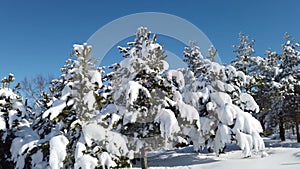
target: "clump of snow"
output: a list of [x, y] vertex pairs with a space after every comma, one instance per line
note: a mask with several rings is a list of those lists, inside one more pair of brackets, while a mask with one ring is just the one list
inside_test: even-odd
[[[122, 109], [124, 110], [123, 113], [124, 113], [123, 118], [123, 125], [130, 123], [135, 123], [138, 117], [138, 115], [141, 113], [138, 111], [129, 111]], [[122, 110], [121, 108], [120, 110]]]
[[19, 118], [17, 115], [18, 112], [15, 110], [11, 110], [8, 112], [9, 118], [8, 120], [9, 128], [12, 128], [13, 126], [13, 122]]
[[6, 130], [6, 122], [4, 118], [2, 117], [1, 116], [2, 116], [4, 112], [0, 112], [0, 126], [0, 130]]
[[246, 83], [246, 78], [247, 80], [245, 73], [241, 71], [237, 71], [237, 76], [241, 82], [242, 84]]
[[71, 95], [72, 95], [73, 91], [72, 92], [71, 86], [75, 84], [72, 82], [68, 82], [65, 86], [62, 91], [62, 97], [60, 98], [64, 98], [61, 100], [66, 100], [67, 97]]
[[160, 124], [160, 129], [162, 137], [165, 137], [168, 138], [173, 136], [171, 135], [179, 131], [180, 129], [178, 125], [178, 122], [176, 118], [174, 113], [171, 110], [167, 109], [161, 109], [159, 113], [157, 115], [155, 119], [155, 122], [159, 122]]
[[31, 155], [31, 164], [32, 168], [36, 169], [41, 168], [47, 168], [47, 162], [45, 161], [43, 161], [43, 154], [41, 150], [38, 150], [35, 154]]
[[225, 70], [227, 74], [228, 77], [236, 77], [237, 76], [237, 72], [235, 68], [231, 65], [227, 65], [225, 68]]
[[161, 72], [159, 73], [163, 73], [162, 72], [169, 69], [169, 65], [168, 62], [164, 61], [163, 59], [162, 61], [163, 67]]
[[76, 145], [75, 156], [75, 160], [77, 163], [77, 159], [81, 158], [83, 155], [83, 151], [87, 150], [86, 149], [86, 147], [84, 143], [83, 142], [83, 138], [81, 137], [79, 141], [78, 141]]
[[99, 156], [99, 158], [102, 168], [110, 168], [115, 167], [117, 166], [115, 162], [112, 160], [110, 155], [106, 152], [102, 152]]
[[127, 156], [129, 152], [128, 148], [127, 147], [127, 139], [120, 134], [109, 130], [104, 128], [96, 123], [90, 123], [82, 126], [82, 130], [84, 135], [84, 139], [87, 145], [90, 146], [92, 145], [93, 140], [96, 141], [100, 141], [105, 142], [104, 148], [105, 146], [106, 150], [112, 154], [119, 156]]
[[91, 156], [86, 154], [85, 154], [82, 156], [78, 159], [77, 159], [75, 164], [74, 165], [74, 169], [93, 169], [97, 167], [98, 163], [98, 162], [97, 158]]
[[127, 73], [134, 73], [135, 71], [133, 64], [134, 65], [138, 63], [143, 63], [143, 61], [141, 59], [137, 58], [126, 58], [119, 63], [120, 67], [121, 67], [127, 71], [129, 72]]
[[18, 110], [22, 112], [22, 113], [26, 111], [24, 106], [21, 102], [17, 101], [15, 101], [12, 106], [12, 107], [14, 110]]
[[177, 70], [170, 70], [167, 72], [167, 76], [168, 80], [172, 81], [174, 80], [178, 86], [179, 89], [182, 90], [185, 84], [184, 76], [183, 75], [181, 71]]
[[215, 132], [212, 128], [212, 126], [216, 125], [213, 123], [215, 122], [210, 119], [206, 117], [200, 117], [200, 123], [202, 127], [201, 126], [201, 131], [203, 135], [214, 135], [215, 133]]
[[101, 87], [103, 85], [102, 82], [102, 77], [101, 73], [97, 70], [91, 70], [89, 73], [89, 74], [91, 78], [91, 83], [96, 84], [97, 84], [97, 87]]
[[69, 142], [69, 141], [66, 137], [62, 135], [59, 135], [52, 138], [51, 139], [49, 143], [50, 145], [50, 151], [49, 164], [52, 169], [59, 169], [63, 167], [63, 162], [66, 157], [67, 153], [66, 152], [66, 147]]
[[265, 148], [265, 143], [264, 143], [262, 138], [260, 136], [258, 132], [254, 132], [250, 135], [252, 136], [253, 144], [253, 151], [256, 153], [260, 151], [263, 151]]
[[249, 135], [239, 131], [237, 131], [236, 134], [237, 143], [243, 152], [244, 157], [248, 157], [251, 156], [251, 150], [253, 145], [253, 141], [251, 135]]
[[207, 102], [210, 96], [209, 92], [209, 88], [207, 87], [206, 87], [201, 90], [202, 96], [202, 103], [203, 103]]
[[209, 71], [210, 71], [215, 74], [218, 74], [223, 73], [224, 75], [224, 66], [223, 66], [218, 63], [214, 62], [210, 62], [210, 61], [206, 59], [207, 62], [210, 63], [209, 67]]
[[178, 102], [177, 104], [180, 114], [181, 118], [185, 119], [192, 124], [193, 122], [197, 122], [195, 123], [198, 128], [200, 128], [199, 114], [197, 110], [192, 106], [184, 103], [184, 102], [180, 101], [182, 102]]
[[200, 105], [199, 100], [200, 102], [200, 98], [203, 98], [203, 96], [202, 92], [192, 92], [188, 91], [183, 94], [183, 99], [185, 103], [192, 105], [194, 105], [194, 107], [199, 107]]
[[214, 143], [213, 147], [217, 154], [222, 151], [226, 143], [230, 143], [231, 135], [230, 137], [231, 132], [229, 127], [226, 125], [219, 124], [218, 126], [218, 130], [217, 130]]
[[232, 108], [232, 104], [226, 103], [224, 103], [226, 104], [222, 106], [215, 109], [216, 112], [220, 121], [224, 124], [228, 125], [232, 125], [234, 124], [234, 120], [236, 117], [236, 113], [233, 107]]
[[38, 141], [39, 137], [31, 128], [27, 127], [22, 127], [15, 133], [16, 137], [16, 138], [13, 139], [12, 144], [10, 148], [10, 153], [11, 151], [13, 161], [16, 162], [16, 168], [20, 169], [24, 168], [25, 162], [25, 158], [26, 156], [24, 155], [25, 151], [30, 151], [35, 145]]
[[116, 100], [120, 99], [120, 98], [122, 94], [125, 94], [125, 98], [123, 98], [127, 100], [127, 107], [129, 107], [129, 105], [133, 105], [133, 104], [137, 99], [139, 95], [140, 91], [144, 93], [147, 96], [145, 97], [150, 97], [150, 94], [148, 90], [140, 84], [137, 82], [133, 81], [129, 81], [126, 85], [121, 87], [119, 90], [119, 92], [116, 92], [115, 95], [114, 94]]
[[94, 106], [94, 104], [96, 101], [94, 94], [94, 93], [92, 90], [88, 92], [83, 98], [83, 103], [87, 105], [88, 110], [91, 110], [89, 111], [93, 110]]
[[251, 134], [254, 132], [258, 132], [259, 133], [263, 132], [262, 128], [259, 121], [256, 119], [250, 114], [243, 111], [237, 106], [233, 105], [233, 107], [237, 113], [236, 123], [233, 129], [233, 131], [238, 132], [236, 131], [241, 131], [246, 133]]
[[221, 92], [213, 92], [215, 93], [211, 93], [210, 95], [211, 101], [212, 99], [214, 103], [215, 102], [219, 107], [220, 105], [220, 107], [226, 104], [227, 102], [227, 104], [231, 104], [232, 103], [232, 99], [231, 98], [227, 93]]
[[59, 115], [66, 106], [66, 100], [55, 100], [51, 108], [44, 112], [42, 116], [44, 118], [48, 117], [50, 114], [50, 120], [52, 120]]
[[184, 121], [188, 121], [190, 125], [191, 124], [195, 122], [196, 126], [199, 128], [200, 128], [199, 115], [198, 111], [194, 107], [190, 105], [185, 103], [183, 100], [181, 93], [179, 91], [175, 91], [173, 97], [174, 103], [173, 107], [175, 104], [178, 110], [179, 110], [180, 116]]
[[9, 98], [13, 100], [14, 99], [16, 99], [17, 95], [16, 97], [16, 93], [15, 95], [14, 93], [11, 89], [7, 88], [4, 88], [0, 89], [0, 97]]
[[259, 107], [252, 96], [246, 93], [241, 93], [240, 96], [241, 104], [241, 108], [246, 111], [251, 111], [257, 113], [259, 112]]
[[80, 57], [87, 56], [87, 55], [91, 50], [92, 46], [91, 45], [87, 45], [87, 43], [83, 43], [83, 45], [75, 44], [73, 45], [73, 49], [77, 57]]

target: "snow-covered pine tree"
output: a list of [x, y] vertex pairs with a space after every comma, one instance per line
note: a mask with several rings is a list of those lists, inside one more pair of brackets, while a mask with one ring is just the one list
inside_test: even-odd
[[240, 87], [242, 91], [246, 92], [256, 99], [255, 100], [258, 102], [261, 111], [259, 113], [253, 114], [261, 123], [264, 130], [265, 128], [265, 117], [268, 111], [269, 111], [270, 105], [269, 98], [263, 93], [261, 92], [265, 90], [256, 90], [259, 88], [263, 89], [264, 79], [260, 74], [261, 66], [262, 68], [264, 64], [264, 58], [263, 58], [259, 56], [254, 56], [255, 51], [254, 48], [254, 39], [250, 40], [248, 35], [247, 36], [240, 32], [239, 36], [238, 41], [239, 39], [239, 44], [237, 45], [233, 45], [233, 48], [235, 48], [234, 53], [236, 54], [236, 58], [231, 62], [231, 65], [236, 69], [243, 72], [247, 75], [245, 83], [241, 86], [238, 87]]
[[257, 82], [261, 80], [259, 76], [258, 75], [259, 70], [258, 69], [258, 62], [260, 61], [261, 57], [255, 57], [254, 54], [255, 52], [254, 47], [254, 43], [255, 43], [254, 39], [250, 40], [249, 41], [249, 36], [245, 36], [242, 32], [239, 35], [239, 45], [233, 45], [233, 48], [235, 48], [234, 53], [236, 54], [236, 58], [231, 62], [231, 65], [237, 69], [239, 71], [240, 71], [244, 72], [247, 76], [246, 82], [242, 87], [241, 85], [241, 89], [252, 95], [255, 95]]
[[190, 43], [188, 47], [185, 47], [184, 52], [184, 56], [186, 57], [182, 60], [188, 64], [188, 68], [193, 72], [194, 72], [195, 76], [200, 76], [200, 75], [205, 73], [204, 70], [202, 72], [201, 68], [203, 68], [203, 63], [202, 61], [204, 58], [201, 53], [199, 47], [195, 41], [190, 41]]
[[[2, 86], [0, 89], [0, 141], [1, 139], [0, 148], [0, 159], [1, 167], [6, 168], [14, 168], [24, 162], [22, 159], [18, 160], [18, 157], [23, 155], [20, 154], [21, 150], [19, 148], [21, 148], [23, 144], [26, 144], [31, 141], [32, 138], [30, 132], [31, 131], [30, 124], [28, 120], [28, 115], [25, 107], [22, 103], [22, 97], [19, 92], [19, 83], [15, 88], [11, 89], [10, 85], [14, 80], [14, 74], [9, 74], [8, 78], [2, 78]], [[15, 149], [14, 145], [18, 145], [20, 147], [16, 148]]]
[[113, 131], [117, 131], [128, 138], [128, 147], [137, 155], [142, 157], [142, 168], [147, 168], [147, 161], [146, 152], [156, 149], [173, 147], [176, 143], [185, 142], [184, 133], [181, 133], [181, 128], [186, 128], [186, 130], [191, 130], [198, 131], [200, 126], [199, 121], [199, 116], [197, 112], [193, 107], [188, 105], [183, 102], [180, 93], [174, 91], [175, 87], [171, 83], [172, 75], [168, 73], [169, 79], [165, 72], [168, 68], [168, 63], [164, 60], [165, 56], [161, 45], [156, 42], [156, 36], [151, 37], [151, 33], [146, 28], [142, 27], [137, 30], [135, 41], [128, 43], [130, 47], [119, 47], [120, 51], [124, 54], [125, 59], [118, 64], [114, 66], [114, 71], [110, 74], [111, 78], [110, 82], [112, 93], [113, 103], [106, 106], [102, 111], [103, 117], [111, 127]]
[[285, 126], [288, 126], [289, 121], [295, 121], [295, 119], [289, 119], [290, 116], [284, 110], [285, 107], [290, 105], [285, 105], [285, 97], [290, 95], [294, 95], [294, 86], [300, 85], [297, 79], [297, 69], [299, 68], [300, 60], [300, 52], [296, 49], [299, 48], [299, 44], [294, 42], [294, 40], [287, 34], [285, 34], [285, 42], [282, 46], [282, 53], [278, 54], [277, 52], [273, 52], [269, 50], [266, 51], [267, 56], [263, 63], [264, 66], [261, 67], [261, 71], [260, 73], [263, 78], [265, 84], [263, 88], [259, 88], [259, 90], [263, 90], [265, 95], [269, 97], [271, 104], [267, 118], [268, 124], [278, 125], [281, 140], [285, 140]]
[[[223, 151], [227, 143], [236, 142], [243, 151], [245, 157], [250, 156], [252, 150], [256, 151], [260, 151], [264, 149], [264, 144], [259, 134], [262, 130], [260, 123], [250, 114], [259, 111], [259, 108], [253, 98], [248, 94], [242, 92], [240, 86], [246, 81], [246, 75], [241, 71], [237, 71], [232, 65], [224, 66], [199, 56], [193, 56], [193, 49], [189, 53], [184, 52], [185, 57], [196, 62], [187, 62], [189, 66], [194, 68], [189, 70], [184, 70], [184, 74], [188, 77], [189, 82], [187, 82], [183, 91], [184, 101], [189, 104], [193, 105], [198, 111], [200, 116], [201, 130], [201, 138], [198, 144], [200, 148], [205, 146], [214, 150], [218, 154]], [[198, 50], [199, 48], [191, 47], [193, 48]], [[193, 66], [193, 63], [198, 64]], [[201, 65], [201, 68], [196, 66]]]
[[244, 35], [241, 31], [239, 34], [239, 45], [233, 45], [233, 48], [235, 48], [234, 53], [236, 53], [236, 59], [234, 59], [231, 63], [238, 71], [242, 71], [247, 74], [251, 64], [251, 58], [254, 55], [255, 51], [253, 47], [255, 42], [253, 38], [250, 42], [249, 39], [249, 37]]
[[[45, 95], [45, 101], [46, 110], [37, 117], [32, 125], [32, 127], [38, 136], [29, 144], [25, 145], [29, 148], [23, 148], [24, 146], [20, 149], [22, 155], [23, 161], [26, 160], [26, 163], [18, 166], [17, 168], [27, 167], [32, 168], [36, 167], [41, 168], [47, 167], [54, 168], [93, 168], [97, 167], [108, 168], [116, 166], [117, 164], [126, 164], [126, 153], [127, 149], [124, 138], [115, 133], [111, 132], [101, 125], [103, 123], [96, 120], [102, 106], [100, 92], [102, 85], [102, 78], [101, 71], [97, 68], [93, 59], [90, 55], [91, 46], [84, 44], [82, 45], [74, 45], [73, 55], [78, 59], [72, 60], [70, 59], [66, 61], [66, 65], [61, 70], [63, 73], [59, 79], [51, 81], [53, 85], [51, 89], [53, 97], [49, 100], [49, 95]], [[119, 141], [112, 141], [116, 139]], [[16, 144], [14, 147], [18, 147]]]
[[217, 62], [215, 61], [215, 57], [217, 56], [217, 51], [213, 45], [212, 44], [208, 50], [208, 52], [209, 54], [207, 58], [213, 62]]

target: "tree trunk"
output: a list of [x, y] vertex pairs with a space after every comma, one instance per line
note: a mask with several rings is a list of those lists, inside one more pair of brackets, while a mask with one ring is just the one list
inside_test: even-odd
[[142, 169], [148, 169], [147, 153], [147, 151], [144, 147], [141, 151], [141, 165]]
[[285, 141], [285, 132], [284, 125], [282, 117], [279, 117], [279, 132], [281, 141]]
[[297, 138], [297, 142], [300, 143], [300, 137], [299, 128], [299, 124], [297, 124], [296, 127], [296, 132]]
[[300, 143], [300, 139], [299, 126], [299, 117], [298, 114], [300, 113], [296, 111], [296, 120], [295, 118], [296, 126], [296, 132], [297, 138], [297, 142]]

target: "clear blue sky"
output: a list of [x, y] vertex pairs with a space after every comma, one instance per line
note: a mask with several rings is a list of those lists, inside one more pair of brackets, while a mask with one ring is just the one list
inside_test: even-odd
[[226, 1], [220, 0], [205, 1], [199, 0], [189, 0], [185, 1], [181, 0], [155, 0], [147, 1], [135, 0], [125, 1], [121, 0], [99, 1], [66, 0], [62, 1], [56, 0], [12, 0], [1, 0], [0, 6], [0, 79], [11, 72], [15, 74], [17, 80], [22, 80], [25, 76], [30, 77], [40, 74], [48, 74], [59, 75], [65, 60], [69, 58], [73, 43], [80, 43], [84, 42], [96, 31], [107, 23], [123, 16], [140, 12], [160, 12], [172, 14], [187, 20], [195, 25], [205, 33], [217, 49], [223, 62], [228, 62], [234, 58], [232, 51], [232, 45], [238, 43], [237, 38], [239, 32], [243, 32], [256, 40], [256, 55], [263, 55], [265, 50], [269, 48], [279, 51], [283, 40], [283, 34], [288, 31], [296, 40], [300, 41], [300, 1], [296, 0], [231, 0]]

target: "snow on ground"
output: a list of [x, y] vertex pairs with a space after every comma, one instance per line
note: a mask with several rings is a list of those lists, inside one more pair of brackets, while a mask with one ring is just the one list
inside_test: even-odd
[[[294, 141], [289, 140], [285, 142], [280, 142], [276, 140], [265, 139], [266, 151], [267, 155], [258, 154], [253, 156], [249, 158], [244, 158], [241, 156], [242, 152], [235, 146], [230, 145], [227, 150], [226, 154], [222, 154], [218, 157], [211, 153], [194, 153], [192, 147], [188, 147], [175, 150], [168, 151], [162, 152], [153, 152], [149, 153], [148, 158], [149, 169], [300, 169], [300, 143], [295, 143], [295, 139]], [[134, 165], [135, 169], [139, 169], [139, 164], [135, 166]]]
[[300, 149], [298, 148], [282, 148], [277, 147], [279, 148], [270, 148], [266, 150], [269, 155], [267, 157], [261, 158], [260, 156], [256, 156], [246, 159], [242, 159], [239, 154], [240, 154], [240, 151], [232, 151], [225, 155], [223, 155], [216, 159], [221, 161], [219, 161], [213, 164], [201, 167], [203, 166], [199, 165], [194, 168], [201, 168], [206, 169], [204, 168], [216, 169], [220, 168], [225, 169], [234, 169], [238, 168], [245, 169], [298, 169], [300, 168]]

